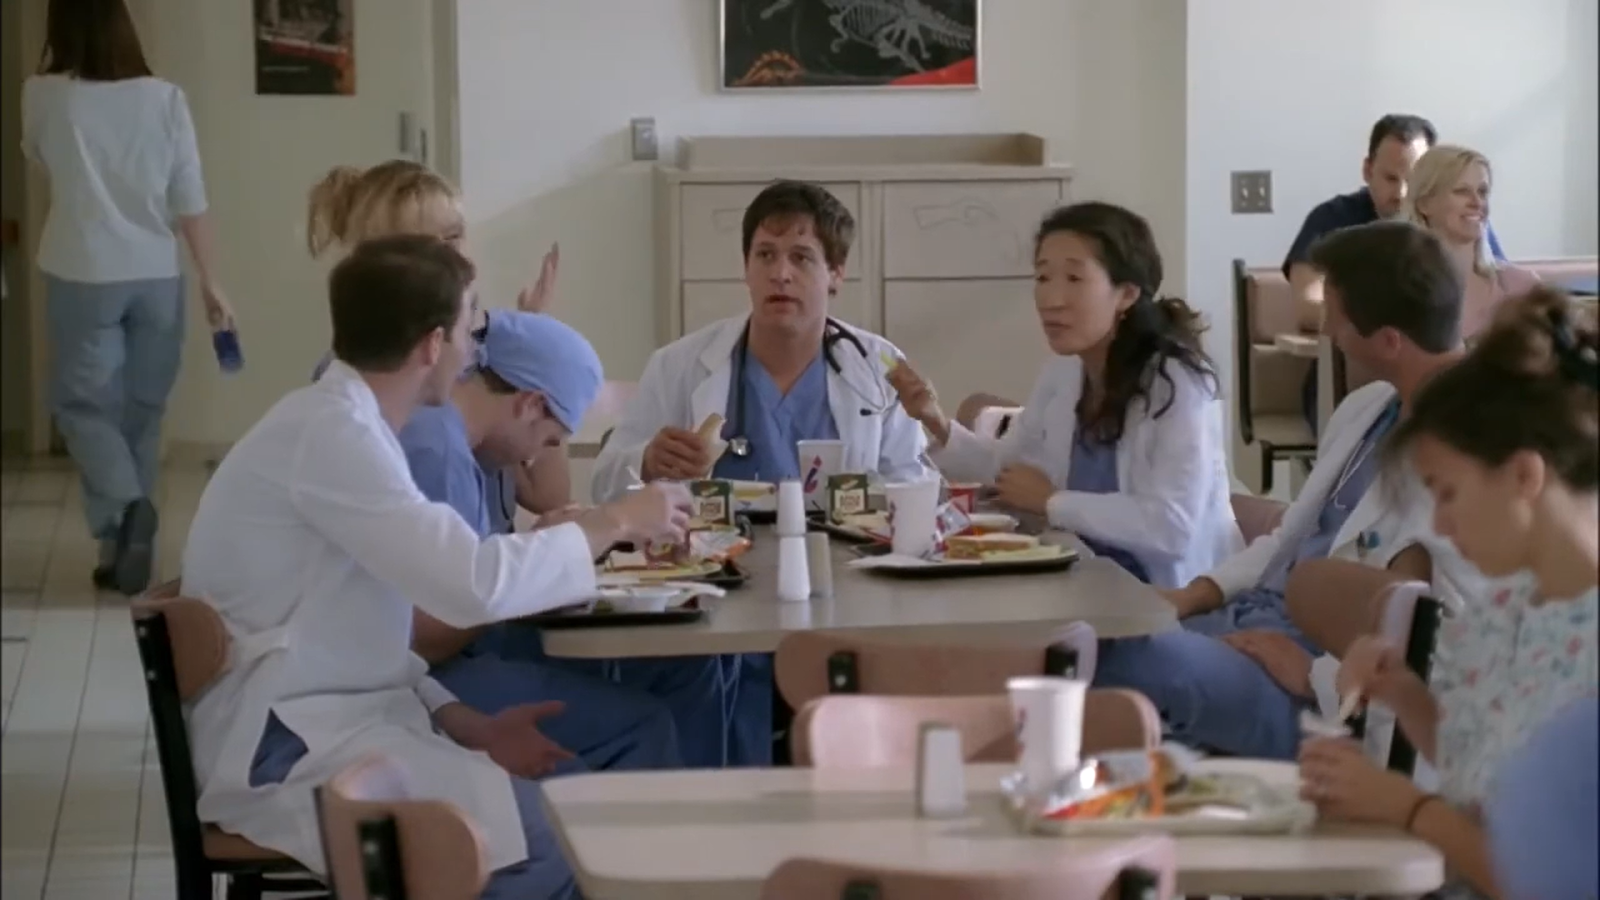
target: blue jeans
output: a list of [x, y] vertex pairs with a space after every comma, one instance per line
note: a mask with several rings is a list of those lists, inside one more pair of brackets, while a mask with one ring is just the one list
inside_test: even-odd
[[620, 689], [647, 695], [663, 705], [675, 723], [681, 764], [690, 768], [719, 768], [725, 763], [725, 699], [729, 692], [716, 657], [684, 657], [596, 659], [549, 657], [544, 654], [539, 628], [525, 623], [507, 622], [491, 628], [468, 652], [490, 652], [505, 659], [527, 661], [571, 671], [614, 684]]
[[551, 664], [504, 658], [493, 654], [461, 655], [433, 669], [432, 676], [469, 706], [490, 716], [517, 705], [553, 700], [564, 702], [568, 707], [562, 714], [543, 720], [538, 727], [547, 737], [574, 753], [582, 764], [564, 766], [561, 773], [584, 769], [619, 770], [674, 768], [681, 765], [676, 725], [665, 706], [652, 697], [593, 676]]
[[1100, 641], [1094, 686], [1133, 689], [1148, 697], [1160, 713], [1169, 736], [1180, 742], [1229, 755], [1273, 759], [1294, 759], [1300, 743], [1298, 713], [1310, 703], [1286, 692], [1257, 662], [1217, 639], [1241, 630], [1265, 629], [1287, 634], [1309, 649], [1309, 643], [1288, 620], [1281, 597], [1264, 591], [1245, 592], [1218, 610], [1183, 620], [1181, 629], [1146, 636]]
[[44, 275], [52, 358], [50, 394], [51, 409], [67, 450], [79, 469], [87, 521], [91, 535], [105, 543], [114, 539], [128, 503], [151, 496], [159, 464], [161, 420], [180, 367], [184, 330], [184, 290], [181, 278], [115, 282], [94, 284], [66, 280]]
[[[522, 862], [494, 871], [480, 896], [481, 900], [575, 900], [579, 897], [574, 876], [544, 815], [538, 782], [512, 776], [511, 782], [524, 831], [528, 857]], [[252, 764], [248, 783], [253, 787], [284, 782], [293, 767], [308, 751], [304, 741], [271, 713]]]

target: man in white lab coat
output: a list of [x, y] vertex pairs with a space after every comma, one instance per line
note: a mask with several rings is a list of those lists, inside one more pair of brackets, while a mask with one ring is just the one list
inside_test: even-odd
[[1314, 559], [1348, 559], [1432, 584], [1447, 597], [1476, 579], [1455, 554], [1445, 552], [1430, 530], [1431, 504], [1420, 485], [1406, 477], [1380, 481], [1382, 440], [1422, 382], [1460, 357], [1461, 280], [1438, 238], [1407, 223], [1382, 222], [1345, 230], [1328, 237], [1313, 250], [1312, 259], [1324, 276], [1328, 334], [1352, 363], [1378, 379], [1349, 395], [1334, 413], [1320, 443], [1316, 466], [1277, 528], [1183, 588], [1167, 593], [1182, 618], [1182, 629], [1146, 637], [1101, 642], [1095, 685], [1138, 689], [1156, 704], [1174, 738], [1235, 755], [1292, 759], [1300, 740], [1298, 713], [1312, 703], [1309, 679], [1312, 654], [1323, 651], [1290, 618], [1283, 592], [1293, 566]]
[[[635, 479], [691, 479], [704, 477], [771, 482], [800, 479], [797, 441], [840, 439], [844, 445], [842, 472], [873, 474], [895, 482], [931, 476], [924, 463], [926, 440], [921, 427], [903, 412], [886, 380], [887, 364], [901, 355], [887, 340], [830, 318], [828, 305], [841, 286], [856, 223], [843, 204], [820, 185], [780, 180], [765, 188], [746, 209], [742, 223], [742, 250], [750, 312], [717, 322], [656, 351], [647, 363], [638, 389], [597, 459], [592, 485], [596, 501], [619, 497]], [[771, 758], [771, 657], [766, 655], [724, 665], [732, 699], [729, 759], [734, 764], [763, 765]], [[728, 450], [716, 459], [694, 430], [714, 413], [725, 417], [721, 436]]]
[[194, 518], [183, 560], [183, 590], [217, 608], [234, 640], [230, 669], [189, 710], [202, 819], [325, 872], [312, 789], [366, 754], [381, 753], [402, 763], [417, 795], [455, 802], [479, 825], [493, 875], [486, 897], [574, 897], [573, 878], [540, 812], [537, 785], [521, 776], [537, 772], [547, 750], [528, 707], [514, 707], [491, 717], [467, 708], [426, 675], [426, 664], [409, 650], [413, 606], [450, 625], [463, 628], [537, 612], [582, 598], [594, 590], [593, 558], [614, 543], [681, 533], [690, 510], [683, 488], [657, 485], [552, 529], [481, 539], [451, 507], [427, 501], [414, 485], [395, 433], [418, 407], [442, 403], [469, 358], [472, 266], [453, 249], [432, 237], [404, 236], [364, 243], [334, 269], [329, 284], [336, 362], [324, 378], [283, 398], [232, 449], [207, 485]]

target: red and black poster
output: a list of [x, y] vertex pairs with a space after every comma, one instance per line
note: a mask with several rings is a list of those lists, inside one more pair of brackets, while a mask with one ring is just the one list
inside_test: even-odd
[[977, 88], [981, 0], [721, 0], [721, 86], [725, 89], [865, 88], [880, 89]]
[[256, 93], [262, 95], [323, 95], [352, 96], [355, 92], [354, 34], [351, 0], [254, 0], [255, 61]]

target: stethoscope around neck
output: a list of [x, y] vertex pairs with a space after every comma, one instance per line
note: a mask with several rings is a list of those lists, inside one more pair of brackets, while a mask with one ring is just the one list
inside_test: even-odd
[[[751, 443], [745, 432], [746, 362], [750, 327], [748, 319], [733, 350], [731, 374], [733, 381], [730, 417], [724, 431], [728, 452], [740, 459], [748, 458], [752, 451]], [[843, 377], [843, 370], [834, 353], [836, 345], [842, 341], [851, 345], [864, 361], [869, 359], [869, 353], [864, 343], [848, 328], [832, 317], [826, 317], [822, 342], [822, 355], [825, 362], [865, 404], [858, 412], [863, 417], [881, 414], [893, 406], [894, 400], [884, 387], [885, 396], [876, 403], [848, 378]]]

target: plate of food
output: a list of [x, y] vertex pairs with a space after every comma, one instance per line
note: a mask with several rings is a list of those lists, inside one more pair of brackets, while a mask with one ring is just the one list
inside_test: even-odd
[[616, 548], [601, 561], [596, 582], [602, 587], [612, 588], [673, 581], [689, 581], [707, 583], [726, 588], [741, 587], [749, 575], [735, 560], [750, 546], [750, 540], [735, 529], [709, 529], [691, 532], [686, 541], [670, 546], [652, 546], [642, 550]]
[[1002, 801], [1016, 824], [1027, 832], [1065, 836], [1126, 834], [1159, 831], [1174, 834], [1264, 834], [1289, 833], [1308, 826], [1315, 821], [1315, 810], [1298, 799], [1292, 764], [1280, 764], [1290, 771], [1288, 779], [1273, 777], [1277, 771], [1255, 760], [1242, 767], [1232, 764], [1239, 761], [1202, 759], [1182, 746], [1169, 745], [1158, 749], [1114, 751], [1087, 760], [1077, 769], [1042, 790], [1031, 790], [1020, 772], [1009, 777], [1002, 783]]
[[856, 552], [860, 558], [851, 562], [850, 566], [901, 578], [932, 578], [1058, 572], [1070, 568], [1080, 556], [1076, 550], [1058, 545], [1041, 543], [1037, 537], [1029, 535], [993, 533], [980, 535], [966, 534], [947, 537], [941, 552], [930, 558], [915, 558], [894, 554], [888, 544], [874, 544], [857, 547]]

